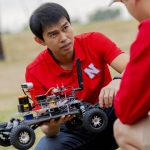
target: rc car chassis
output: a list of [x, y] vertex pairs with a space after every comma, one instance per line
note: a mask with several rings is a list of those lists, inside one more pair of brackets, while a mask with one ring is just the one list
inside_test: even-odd
[[[36, 138], [34, 130], [38, 127], [44, 122], [49, 120], [53, 118], [58, 119], [63, 115], [68, 115], [72, 114], [76, 116], [72, 120], [65, 123], [66, 127], [71, 130], [79, 130], [84, 127], [88, 131], [94, 134], [97, 134], [101, 132], [105, 129], [107, 125], [108, 119], [102, 108], [100, 108], [98, 103], [94, 105], [84, 102], [84, 100], [78, 100], [76, 96], [76, 91], [83, 90], [83, 84], [81, 67], [79, 57], [76, 61], [77, 65], [78, 80], [79, 86], [78, 88], [68, 87], [64, 87], [62, 84], [62, 87], [50, 88], [46, 94], [35, 96], [34, 88], [32, 83], [24, 83], [21, 85], [24, 95], [18, 97], [19, 102], [18, 109], [18, 113], [15, 115], [23, 115], [23, 120], [16, 118], [11, 118], [9, 122], [4, 122], [0, 124], [0, 145], [6, 147], [12, 145], [17, 149], [26, 150], [32, 147], [35, 142]], [[32, 99], [32, 104], [28, 101]]]

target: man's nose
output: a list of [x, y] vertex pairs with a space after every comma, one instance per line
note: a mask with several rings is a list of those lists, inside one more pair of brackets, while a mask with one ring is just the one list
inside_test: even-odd
[[61, 32], [60, 35], [60, 42], [62, 42], [66, 41], [67, 37], [65, 33]]

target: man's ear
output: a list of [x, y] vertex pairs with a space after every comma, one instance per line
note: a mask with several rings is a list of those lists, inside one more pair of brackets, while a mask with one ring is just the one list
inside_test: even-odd
[[38, 37], [34, 37], [34, 40], [41, 45], [46, 46], [45, 42], [41, 39]]

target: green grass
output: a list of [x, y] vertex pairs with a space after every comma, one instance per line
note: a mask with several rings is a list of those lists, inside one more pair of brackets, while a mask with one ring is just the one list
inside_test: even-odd
[[[16, 34], [3, 34], [2, 36], [2, 40], [5, 57], [5, 61], [0, 61], [0, 107], [1, 105], [0, 114], [0, 122], [10, 121], [8, 120], [13, 117], [15, 116], [13, 115], [17, 112], [18, 96], [23, 95], [23, 93], [20, 86], [25, 81], [24, 79], [25, 67], [41, 50], [45, 48], [35, 43], [34, 38], [30, 31], [20, 33]], [[79, 34], [85, 32], [94, 31], [98, 31], [106, 35], [107, 36], [112, 40], [123, 50], [127, 53], [129, 52], [130, 45], [134, 39], [136, 35], [137, 29], [137, 22], [133, 21], [109, 21], [105, 22], [98, 22], [85, 25], [73, 25], [74, 31], [75, 34]], [[36, 144], [43, 135], [39, 128], [35, 130], [36, 136], [36, 142], [32, 148], [30, 149], [33, 150]], [[0, 150], [11, 150], [15, 149], [12, 146], [8, 147], [2, 147], [1, 145]], [[117, 75], [116, 71], [111, 70], [112, 76]]]

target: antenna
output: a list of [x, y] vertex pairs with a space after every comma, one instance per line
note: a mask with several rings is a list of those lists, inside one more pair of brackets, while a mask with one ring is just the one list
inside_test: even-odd
[[81, 67], [80, 58], [77, 58], [76, 61], [77, 70], [78, 80], [79, 88], [74, 89], [77, 91], [82, 90], [83, 90], [83, 83], [82, 72]]

